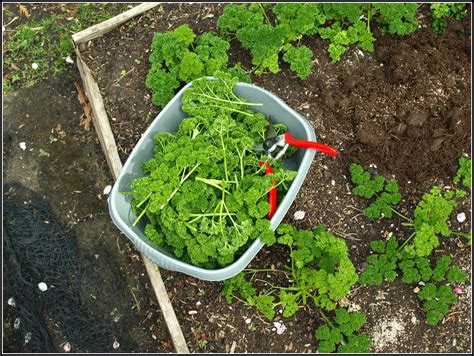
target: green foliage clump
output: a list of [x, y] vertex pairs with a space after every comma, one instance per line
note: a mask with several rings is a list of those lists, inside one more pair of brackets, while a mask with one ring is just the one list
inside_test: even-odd
[[429, 193], [424, 194], [421, 201], [418, 204], [414, 212], [414, 219], [413, 226], [415, 230], [414, 240], [412, 245], [406, 246], [409, 251], [418, 256], [426, 256], [430, 255], [433, 249], [439, 246], [439, 239], [437, 234], [447, 237], [453, 234], [448, 225], [447, 221], [457, 204], [454, 199], [456, 193], [452, 192], [448, 192], [443, 195], [439, 187], [434, 186]]
[[[296, 173], [285, 169], [282, 163], [272, 160], [270, 163], [275, 171], [274, 175], [265, 175], [252, 150], [255, 144], [262, 141], [268, 122], [263, 114], [248, 109], [249, 106], [260, 104], [247, 102], [233, 92], [238, 79], [220, 71], [215, 73], [217, 80], [199, 79], [183, 93], [182, 110], [190, 116], [182, 121], [176, 133], [163, 132], [155, 136], [154, 156], [143, 164], [144, 176], [132, 182], [132, 210], [138, 217], [134, 224], [143, 218], [146, 219], [145, 234], [153, 242], [164, 247], [186, 262], [205, 268], [229, 265], [257, 236], [265, 243], [271, 244], [276, 240], [267, 216], [270, 207], [267, 196], [275, 181], [279, 192], [284, 196], [288, 187], [286, 183], [293, 179]], [[183, 43], [193, 40], [184, 30], [180, 34]], [[175, 60], [175, 48], [167, 52], [169, 61]], [[265, 162], [269, 158], [261, 157]]]
[[419, 24], [416, 18], [416, 12], [419, 5], [415, 3], [378, 3], [373, 5], [377, 12], [374, 19], [380, 24], [383, 25], [383, 30], [394, 35], [407, 35], [414, 32], [418, 27]]
[[466, 281], [468, 276], [458, 267], [451, 267], [452, 259], [448, 256], [441, 256], [432, 267], [429, 258], [415, 256], [402, 246], [398, 246], [395, 238], [391, 237], [387, 243], [381, 240], [373, 241], [371, 244], [372, 249], [375, 253], [367, 256], [367, 265], [360, 277], [361, 284], [366, 285], [381, 285], [385, 279], [391, 282], [395, 280], [398, 270], [402, 276], [401, 281], [407, 284], [414, 284], [421, 283], [426, 286], [418, 295], [419, 299], [424, 300], [423, 309], [427, 312], [426, 319], [428, 324], [433, 325], [439, 322], [447, 314], [450, 304], [454, 304], [458, 299], [446, 283], [461, 283]]
[[434, 283], [429, 283], [418, 293], [418, 297], [423, 301], [423, 308], [426, 313], [426, 320], [428, 325], [435, 325], [440, 322], [449, 311], [449, 306], [456, 304], [458, 299], [456, 295], [448, 285], [442, 285], [437, 287]]
[[225, 7], [222, 15], [218, 20], [218, 27], [223, 34], [228, 36], [234, 34], [244, 48], [249, 50], [252, 55], [252, 63], [255, 67], [255, 74], [259, 75], [266, 72], [276, 73], [280, 72], [279, 59], [280, 53], [290, 50], [290, 54], [284, 53], [287, 57], [283, 59], [290, 64], [290, 69], [296, 72], [299, 77], [303, 79], [307, 78], [311, 72], [312, 66], [312, 54], [310, 49], [305, 46], [295, 47], [291, 46], [291, 42], [301, 39], [303, 35], [316, 33], [316, 28], [324, 19], [319, 11], [319, 4], [305, 4], [290, 3], [275, 5], [272, 10], [276, 18], [276, 25], [271, 24], [266, 14], [262, 4], [230, 4]]
[[303, 45], [299, 47], [290, 47], [283, 57], [284, 61], [290, 64], [290, 69], [297, 74], [299, 78], [304, 80], [310, 75], [312, 66], [313, 58], [313, 52], [306, 46]]
[[333, 352], [342, 353], [369, 353], [372, 340], [366, 333], [360, 333], [359, 331], [366, 322], [366, 318], [365, 314], [357, 312], [349, 313], [344, 309], [338, 308], [335, 312], [335, 317], [332, 322], [323, 314], [321, 314], [327, 323], [327, 324], [319, 327], [315, 332], [315, 336], [319, 342], [318, 353], [329, 353]]
[[398, 244], [396, 238], [393, 236], [386, 242], [379, 240], [371, 242], [370, 245], [375, 254], [372, 254], [367, 257], [367, 265], [366, 267], [360, 276], [360, 283], [363, 285], [381, 285], [384, 280], [392, 282], [396, 279], [397, 274], [395, 271], [397, 267], [398, 253]]
[[457, 184], [460, 183], [466, 187], [470, 187], [471, 185], [471, 178], [472, 174], [471, 161], [470, 159], [463, 156], [462, 155], [459, 159], [459, 167], [455, 177], [454, 176], [453, 182]]
[[432, 3], [431, 6], [432, 15], [433, 19], [432, 24], [432, 30], [440, 36], [444, 34], [445, 29], [448, 25], [448, 19], [454, 17], [458, 21], [462, 20], [468, 13], [466, 7], [466, 3]]
[[393, 211], [392, 205], [393, 206], [400, 202], [401, 198], [396, 180], [392, 179], [387, 182], [385, 181], [384, 177], [377, 175], [373, 176], [359, 165], [352, 163], [349, 168], [352, 182], [356, 185], [353, 190], [353, 194], [369, 199], [376, 196], [376, 200], [363, 211], [365, 215], [370, 218], [378, 218], [382, 216], [389, 218], [392, 217]]
[[[152, 92], [152, 100], [153, 104], [163, 107], [171, 100], [177, 89], [183, 84], [204, 76], [212, 76], [217, 71], [228, 71], [228, 52], [230, 45], [228, 41], [211, 32], [207, 32], [197, 36], [188, 25], [184, 24], [172, 31], [156, 33], [152, 41], [152, 51], [149, 58], [151, 65], [145, 84]], [[238, 66], [230, 69], [231, 74], [246, 82], [250, 81], [249, 76]]]
[[[353, 284], [357, 282], [358, 277], [354, 267], [348, 256], [348, 249], [344, 241], [330, 234], [321, 226], [311, 230], [298, 230], [289, 224], [282, 224], [277, 229], [277, 242], [289, 247], [291, 263], [282, 270], [245, 270], [235, 277], [225, 281], [222, 293], [229, 303], [240, 294], [240, 300], [249, 305], [256, 306], [261, 313], [272, 320], [275, 315], [275, 309], [278, 305], [283, 311], [283, 317], [290, 317], [298, 311], [301, 305], [306, 305], [310, 299], [315, 305], [326, 310], [335, 310], [335, 302], [346, 296]], [[270, 285], [269, 289], [258, 294], [255, 289], [245, 277], [248, 273], [253, 275], [259, 272], [283, 272], [288, 279], [288, 287]]]

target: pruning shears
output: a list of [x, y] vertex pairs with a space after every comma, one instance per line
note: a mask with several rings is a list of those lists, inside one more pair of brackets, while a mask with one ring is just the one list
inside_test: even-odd
[[[295, 138], [288, 132], [280, 135], [276, 135], [271, 119], [271, 117], [268, 117], [269, 125], [265, 133], [265, 139], [263, 143], [254, 146], [254, 151], [259, 152], [275, 160], [280, 160], [284, 155], [289, 147], [290, 146], [306, 149], [313, 149], [334, 157], [338, 154], [335, 149], [327, 145], [318, 142], [303, 140], [299, 140]], [[276, 210], [277, 195], [276, 182], [272, 182], [273, 187], [269, 193], [268, 201], [270, 205], [270, 209], [268, 215], [269, 220], [273, 216]], [[265, 164], [265, 174], [274, 174], [272, 167], [267, 163], [259, 160], [259, 165], [261, 166]]]

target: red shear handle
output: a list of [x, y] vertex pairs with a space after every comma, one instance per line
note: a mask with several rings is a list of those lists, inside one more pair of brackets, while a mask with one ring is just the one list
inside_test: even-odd
[[288, 144], [295, 147], [301, 148], [305, 148], [314, 149], [335, 157], [338, 153], [335, 149], [331, 147], [317, 142], [302, 140], [298, 140], [293, 137], [290, 133], [285, 133], [285, 139]]
[[[268, 214], [268, 218], [271, 219], [274, 214], [276, 210], [277, 193], [277, 189], [275, 187], [277, 182], [273, 181], [272, 180], [272, 184], [274, 188], [271, 189], [269, 193], [268, 201], [270, 205], [270, 209]], [[266, 163], [262, 161], [259, 161], [259, 165], [261, 166], [265, 163], [266, 170], [265, 174], [273, 174], [274, 172], [271, 166]]]

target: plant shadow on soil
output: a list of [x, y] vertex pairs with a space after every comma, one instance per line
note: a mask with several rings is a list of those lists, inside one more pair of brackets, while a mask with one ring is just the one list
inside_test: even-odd
[[[449, 185], [457, 166], [457, 158], [464, 152], [470, 152], [470, 81], [470, 36], [462, 37], [457, 32], [462, 28], [470, 30], [469, 16], [460, 23], [451, 22], [445, 36], [439, 37], [431, 32], [429, 13], [424, 11], [420, 19], [421, 27], [415, 34], [405, 37], [383, 36], [374, 28], [376, 50], [372, 55], [350, 48], [340, 63], [330, 64], [326, 51], [327, 43], [317, 38], [306, 38], [301, 41], [315, 52], [315, 72], [305, 81], [301, 81], [283, 64], [280, 74], [254, 77], [254, 83], [276, 94], [310, 121], [322, 142], [334, 146], [341, 154], [337, 160], [317, 154], [302, 188], [284, 220], [302, 228], [311, 228], [319, 224], [325, 224], [330, 232], [345, 239], [350, 249], [351, 259], [359, 272], [363, 269], [365, 258], [369, 253], [369, 243], [391, 232], [400, 237], [408, 235], [395, 219], [371, 221], [361, 215], [365, 202], [351, 194], [348, 166], [352, 161], [364, 165], [375, 164], [379, 174], [398, 179], [403, 197], [400, 208], [407, 215], [432, 184]], [[222, 12], [222, 4], [163, 4], [106, 35], [91, 42], [84, 54], [99, 83], [122, 160], [126, 159], [141, 135], [160, 110], [151, 104], [151, 96], [144, 84], [149, 65], [148, 56], [153, 32], [169, 30], [186, 23], [197, 32], [216, 31], [216, 19]], [[161, 270], [172, 302], [191, 351], [200, 352], [228, 352], [235, 341], [235, 352], [313, 352], [318, 348], [313, 331], [322, 323], [317, 309], [309, 305], [292, 317], [284, 320], [287, 330], [283, 335], [277, 335], [271, 323], [252, 309], [237, 303], [228, 305], [220, 295], [221, 284], [202, 281], [179, 273]], [[452, 315], [435, 328], [427, 326], [417, 299], [410, 286], [397, 282], [379, 287], [355, 286], [348, 297], [350, 308], [367, 312], [367, 325], [363, 328], [375, 341], [374, 352], [470, 352], [470, 284], [463, 286], [465, 292]], [[436, 255], [449, 254], [463, 270], [470, 271], [470, 250], [459, 241], [444, 239]], [[280, 245], [261, 250], [250, 266], [259, 268], [280, 267], [286, 263], [287, 252]], [[250, 69], [250, 55], [233, 41], [229, 61], [240, 62], [244, 68]], [[130, 267], [141, 285], [148, 283], [144, 268], [138, 261]], [[137, 255], [127, 241], [122, 259], [133, 260], [130, 256]], [[138, 314], [142, 317], [158, 308], [147, 303]], [[305, 210], [305, 220], [295, 221], [291, 218], [296, 210]], [[465, 198], [458, 211], [470, 212], [470, 196]], [[453, 228], [470, 229], [470, 220], [458, 227], [453, 219]], [[153, 299], [152, 293], [142, 289], [140, 298]], [[123, 69], [133, 73], [117, 81]]]

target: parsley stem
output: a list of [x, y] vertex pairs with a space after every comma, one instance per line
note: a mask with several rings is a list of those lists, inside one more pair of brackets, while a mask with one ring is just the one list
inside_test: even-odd
[[245, 273], [265, 272], [280, 272], [287, 273], [287, 272], [282, 270], [276, 269], [245, 269], [244, 272]]
[[271, 24], [271, 23], [268, 17], [262, 4], [260, 3], [258, 3], [260, 8], [261, 8], [262, 11], [267, 23], [270, 24]]
[[470, 233], [471, 232], [464, 233], [452, 231], [450, 229], [450, 235], [454, 235], [458, 236], [469, 237]]
[[413, 222], [413, 220], [412, 220], [399, 212], [396, 210], [391, 206], [388, 207], [391, 209], [392, 213], [393, 212], [400, 217], [408, 221]]
[[146, 202], [150, 197], [152, 193], [150, 192], [136, 207], [138, 208]]
[[232, 216], [237, 214], [233, 213], [206, 213], [200, 214], [194, 213], [196, 214], [190, 214], [191, 217], [195, 217], [212, 216]]
[[413, 225], [415, 224], [411, 223], [402, 222], [401, 225], [404, 226], [415, 226]]
[[368, 6], [367, 25], [367, 32], [371, 33], [370, 28], [370, 24], [372, 13], [372, 7], [371, 3], [368, 4], [369, 8]]
[[218, 108], [235, 112], [237, 112], [246, 116], [254, 117], [254, 114], [249, 113], [239, 110], [227, 107], [216, 105], [208, 105], [208, 107], [213, 107]]
[[136, 226], [136, 225], [138, 222], [143, 216], [147, 210], [147, 209], [149, 206], [149, 204], [147, 204], [147, 205], [139, 215], [132, 225], [132, 226]]
[[232, 104], [242, 105], [249, 106], [261, 106], [264, 104], [262, 103], [253, 103], [242, 101], [234, 101], [223, 99], [217, 97], [213, 97], [209, 95], [205, 94], [199, 94], [199, 93], [195, 95], [197, 95], [206, 97], [213, 100], [224, 102]]
[[320, 310], [320, 314], [322, 317], [326, 322], [328, 324], [333, 328], [335, 328], [334, 324], [330, 321], [324, 313]]
[[401, 251], [406, 244], [413, 238], [414, 235], [415, 237], [416, 232], [413, 232], [403, 243], [399, 248], [397, 251], [397, 252]]

